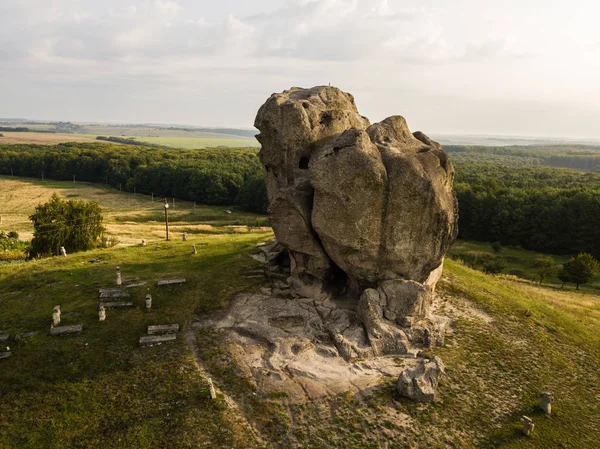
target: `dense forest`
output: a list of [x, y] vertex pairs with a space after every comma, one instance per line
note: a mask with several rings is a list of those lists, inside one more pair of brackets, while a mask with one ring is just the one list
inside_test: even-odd
[[0, 174], [63, 180], [73, 180], [104, 183], [125, 191], [173, 197], [205, 204], [218, 205], [236, 204], [245, 209], [258, 212], [266, 212], [266, 194], [263, 182], [257, 182], [262, 176], [262, 167], [256, 150], [208, 149], [180, 151], [128, 145], [115, 145], [100, 143], [72, 143], [53, 146], [39, 145], [0, 145]]
[[443, 148], [449, 153], [454, 161], [461, 162], [480, 162], [501, 164], [511, 166], [547, 166], [561, 168], [569, 168], [586, 171], [600, 171], [600, 146], [574, 145], [528, 146], [504, 146], [500, 147], [490, 146], [462, 146], [450, 145]]
[[[461, 238], [502, 243], [555, 254], [589, 252], [600, 258], [600, 174], [590, 170], [598, 169], [600, 147], [472, 147], [446, 146], [456, 168], [455, 187], [460, 207], [459, 230]], [[256, 149], [207, 149], [183, 151], [142, 146], [83, 143], [67, 143], [54, 146], [32, 145], [0, 145], [0, 174], [45, 178], [101, 182], [129, 192], [151, 193], [214, 205], [237, 205], [249, 211], [266, 212], [267, 203], [262, 168]], [[573, 168], [554, 168], [552, 164], [566, 165]]]
[[498, 241], [504, 244], [519, 245], [528, 249], [558, 254], [588, 252], [600, 256], [600, 199], [600, 174], [586, 170], [597, 170], [600, 165], [600, 147], [568, 146], [538, 147], [466, 147], [448, 146], [444, 148], [450, 154], [456, 170], [455, 187], [460, 207], [459, 230], [461, 238], [484, 241]]

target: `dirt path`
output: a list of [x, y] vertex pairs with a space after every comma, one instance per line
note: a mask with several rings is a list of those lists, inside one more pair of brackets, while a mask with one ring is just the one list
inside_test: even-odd
[[[268, 447], [268, 443], [264, 441], [260, 433], [253, 424], [249, 421], [244, 412], [232, 398], [215, 385], [215, 389], [217, 393], [222, 395], [228, 407], [236, 419], [237, 419], [240, 426], [248, 429], [256, 441], [263, 447]], [[206, 378], [211, 378], [206, 370], [197, 350], [197, 346], [195, 331], [195, 326], [193, 323], [185, 333], [184, 340], [194, 356], [194, 363], [199, 372]]]

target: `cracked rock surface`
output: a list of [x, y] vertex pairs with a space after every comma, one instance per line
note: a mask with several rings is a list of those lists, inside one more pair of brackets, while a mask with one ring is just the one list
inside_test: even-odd
[[[291, 273], [297, 284], [328, 286], [335, 280], [356, 293], [357, 298], [365, 288], [376, 287], [386, 281], [413, 281], [432, 291], [438, 279], [431, 279], [457, 235], [457, 201], [452, 188], [454, 169], [440, 145], [420, 132], [411, 133], [403, 116], [393, 116], [373, 125], [359, 113], [352, 96], [334, 87], [321, 86], [308, 89], [294, 88], [271, 96], [258, 112], [255, 123], [260, 132], [257, 138], [262, 146], [260, 155], [265, 168], [271, 220], [278, 241], [290, 251]], [[405, 306], [395, 304], [402, 314]], [[425, 309], [416, 312], [424, 317]], [[401, 291], [407, 286], [398, 285]]]

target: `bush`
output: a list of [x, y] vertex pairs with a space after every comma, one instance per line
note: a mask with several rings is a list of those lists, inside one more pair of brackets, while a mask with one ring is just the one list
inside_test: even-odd
[[98, 203], [94, 201], [90, 202], [71, 200], [63, 200], [55, 193], [48, 202], [37, 206], [34, 213], [30, 217], [34, 226], [34, 234], [29, 255], [31, 258], [58, 254], [61, 246], [65, 247], [68, 252], [84, 251], [99, 246], [103, 232], [101, 209]]
[[501, 258], [491, 258], [483, 263], [483, 271], [488, 274], [497, 274], [502, 272], [506, 267], [505, 261]]
[[100, 239], [99, 247], [104, 248], [111, 248], [116, 246], [120, 243], [120, 239], [116, 236], [109, 236], [103, 235]]

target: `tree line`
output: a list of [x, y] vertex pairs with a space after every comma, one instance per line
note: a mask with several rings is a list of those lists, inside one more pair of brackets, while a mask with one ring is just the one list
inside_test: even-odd
[[[600, 173], [513, 163], [515, 158], [523, 158], [524, 149], [496, 148], [489, 159], [473, 150], [451, 152], [456, 169], [455, 188], [459, 201], [459, 238], [495, 242], [555, 254], [573, 254], [585, 252], [600, 258], [600, 177]], [[150, 193], [213, 205], [236, 205], [253, 212], [267, 212], [267, 203], [263, 169], [256, 149], [215, 149], [181, 150], [153, 148], [142, 146], [71, 142], [54, 146], [36, 145], [0, 145], [0, 174], [51, 178], [105, 183], [129, 192]]]
[[449, 153], [455, 162], [477, 162], [496, 163], [517, 167], [528, 166], [547, 166], [559, 168], [570, 168], [583, 171], [600, 171], [600, 146], [586, 145], [513, 146], [472, 146], [450, 145], [443, 148]]
[[263, 182], [256, 181], [262, 178], [263, 169], [256, 150], [246, 149], [218, 149], [180, 150], [153, 148], [142, 146], [71, 142], [54, 146], [38, 145], [0, 145], [0, 174], [64, 180], [73, 180], [104, 183], [125, 191], [173, 197], [210, 205], [237, 205], [246, 210], [266, 213], [266, 192]]

